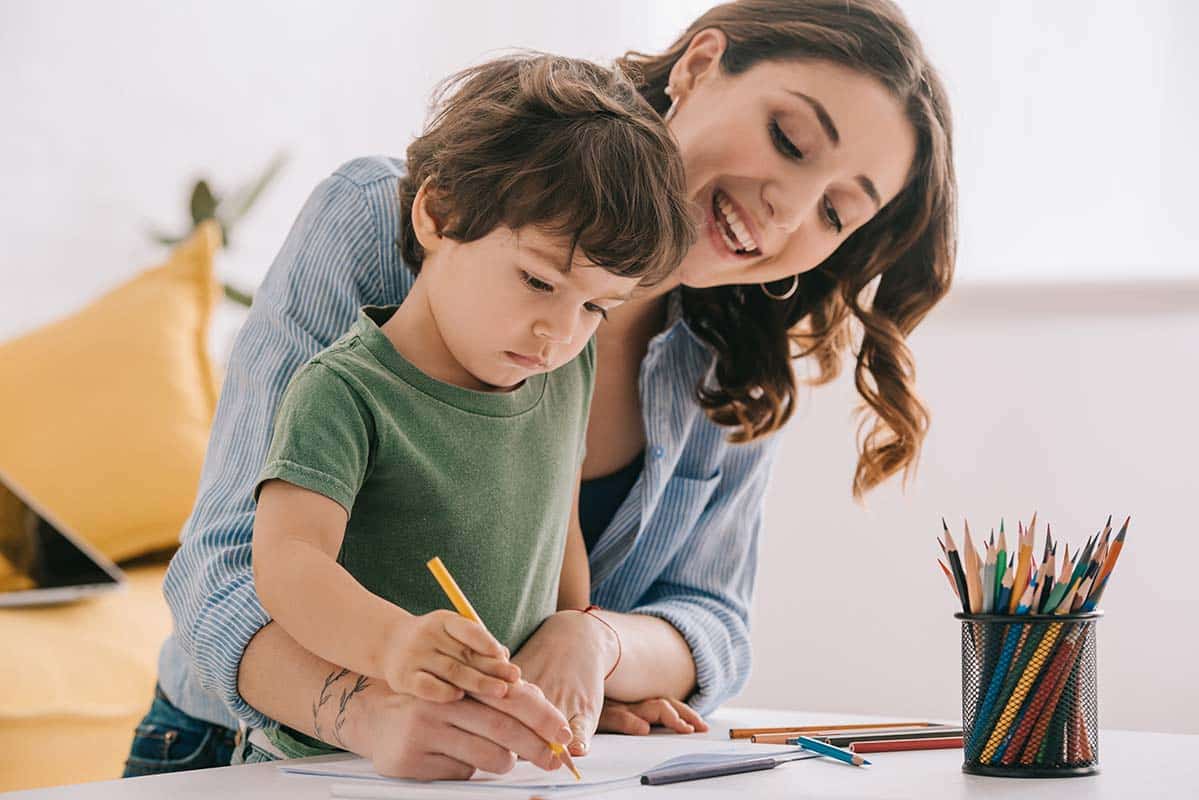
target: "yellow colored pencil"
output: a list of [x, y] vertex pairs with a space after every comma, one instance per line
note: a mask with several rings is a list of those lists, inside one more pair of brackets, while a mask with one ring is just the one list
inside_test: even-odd
[[[459, 614], [485, 627], [483, 622], [439, 557], [435, 557], [427, 562], [427, 566]], [[577, 780], [581, 780], [581, 776], [566, 748], [557, 743], [547, 742], [548, 746], [554, 754], [558, 756]]]

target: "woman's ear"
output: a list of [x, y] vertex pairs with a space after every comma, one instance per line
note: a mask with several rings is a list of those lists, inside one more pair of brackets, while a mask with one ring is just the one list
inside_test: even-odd
[[681, 100], [700, 81], [719, 70], [719, 64], [727, 45], [727, 38], [723, 31], [716, 28], [705, 28], [694, 35], [683, 54], [675, 63], [671, 70], [668, 85], [672, 88], [674, 99]]
[[435, 215], [430, 207], [431, 177], [425, 179], [414, 198], [411, 213], [411, 226], [417, 240], [426, 254], [430, 254], [438, 248], [443, 240], [441, 221]]

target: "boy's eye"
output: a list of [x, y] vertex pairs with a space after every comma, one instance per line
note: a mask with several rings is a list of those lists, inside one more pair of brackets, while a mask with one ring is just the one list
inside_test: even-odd
[[524, 271], [521, 271], [521, 281], [532, 290], [541, 293], [551, 293], [554, 288], [552, 285]]
[[799, 161], [803, 160], [804, 156], [803, 152], [792, 142], [782, 129], [777, 120], [771, 120], [770, 125], [770, 135], [777, 149], [784, 155], [795, 160]]
[[606, 309], [593, 303], [585, 303], [584, 306], [589, 312], [599, 314], [604, 320], [608, 320], [608, 314]]

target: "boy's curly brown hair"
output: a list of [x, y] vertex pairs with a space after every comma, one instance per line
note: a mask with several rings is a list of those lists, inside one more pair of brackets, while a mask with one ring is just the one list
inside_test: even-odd
[[434, 95], [434, 111], [423, 133], [407, 149], [407, 171], [399, 186], [402, 217], [400, 245], [405, 263], [418, 274], [425, 255], [409, 223], [415, 195], [428, 179], [429, 212], [439, 223], [442, 235], [463, 242], [478, 240], [500, 226], [515, 229], [529, 225], [570, 239], [570, 263], [577, 248], [592, 263], [618, 275], [640, 278], [645, 285], [661, 281], [679, 264], [695, 239], [681, 155], [660, 116], [621, 71], [576, 59], [527, 52], [498, 59], [463, 71], [446, 80]]

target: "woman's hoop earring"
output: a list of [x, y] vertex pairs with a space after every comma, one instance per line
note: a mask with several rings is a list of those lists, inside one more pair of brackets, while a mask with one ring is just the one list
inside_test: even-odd
[[664, 94], [671, 99], [671, 104], [663, 116], [663, 123], [669, 123], [676, 113], [678, 105], [678, 99], [674, 97], [672, 88], [668, 85], [664, 90]]
[[786, 292], [780, 295], [776, 295], [770, 291], [765, 283], [760, 284], [761, 291], [770, 299], [778, 301], [783, 301], [791, 298], [797, 292], [799, 280], [798, 275], [794, 275], [792, 284]]

